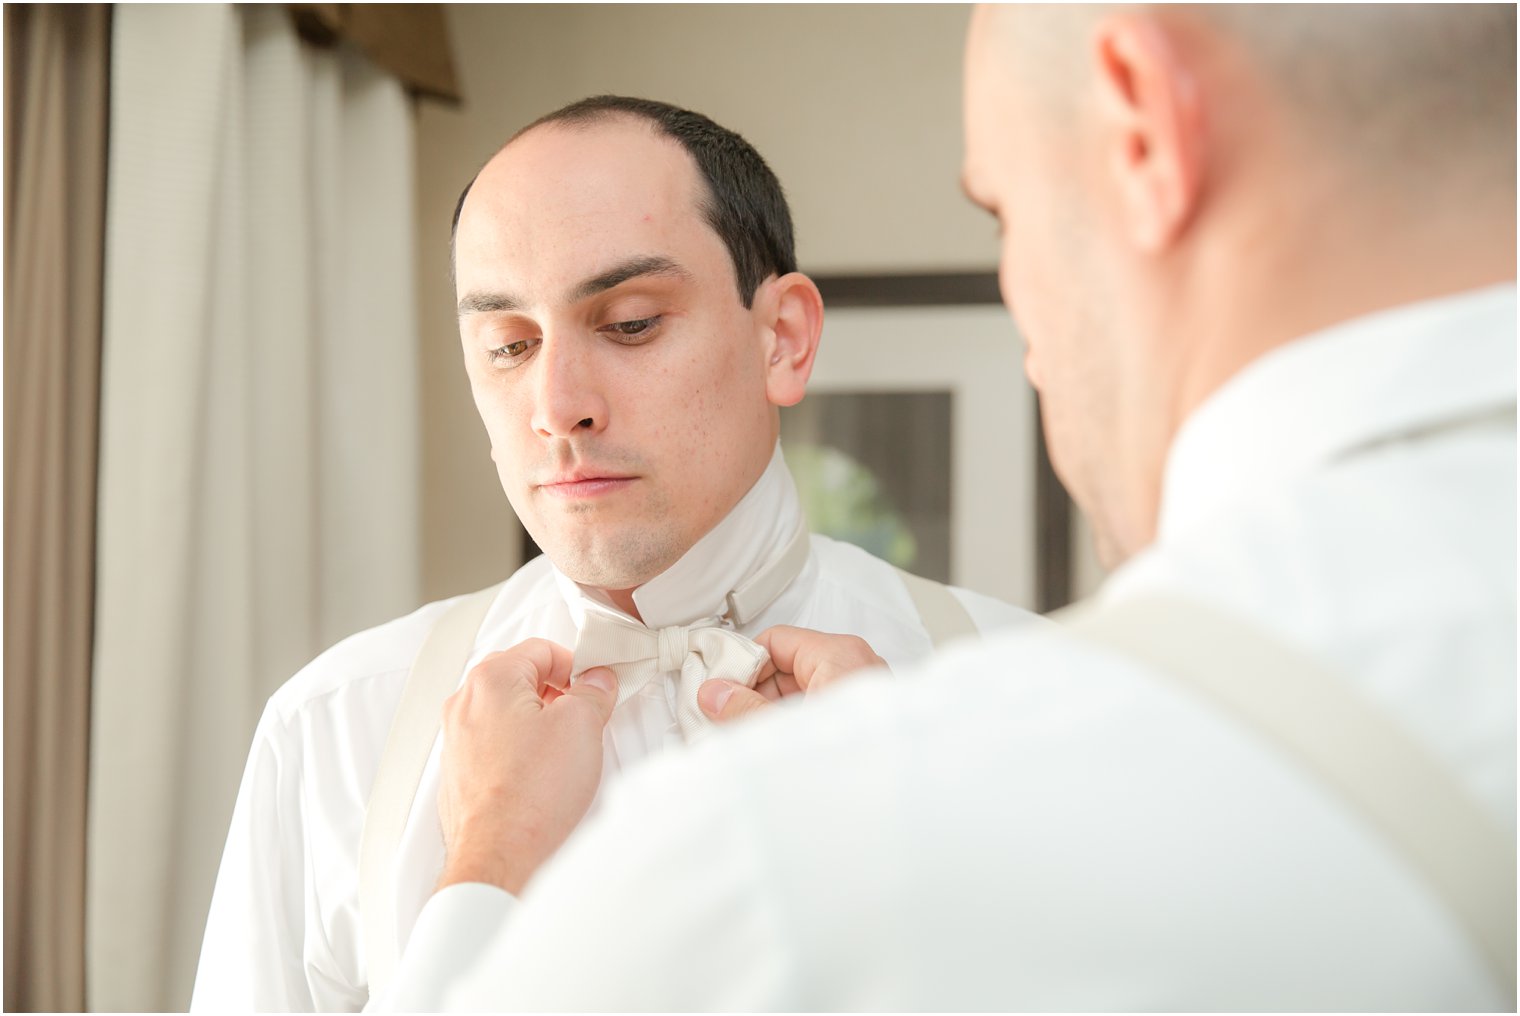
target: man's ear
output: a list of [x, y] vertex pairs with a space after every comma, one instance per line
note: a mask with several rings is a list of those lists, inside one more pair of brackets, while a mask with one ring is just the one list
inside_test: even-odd
[[764, 346], [767, 398], [775, 406], [790, 406], [802, 401], [813, 366], [823, 323], [823, 302], [817, 287], [810, 278], [797, 271], [768, 281], [765, 308], [766, 341]]
[[1201, 192], [1206, 150], [1204, 115], [1197, 80], [1180, 47], [1182, 41], [1156, 18], [1142, 14], [1121, 14], [1103, 21], [1093, 36], [1100, 139], [1108, 177], [1116, 186], [1119, 210], [1129, 239], [1142, 251], [1156, 254], [1172, 245], [1196, 211]]

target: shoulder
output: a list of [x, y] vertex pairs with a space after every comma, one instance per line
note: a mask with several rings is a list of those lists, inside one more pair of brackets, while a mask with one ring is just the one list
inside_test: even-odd
[[[878, 611], [927, 638], [918, 612], [897, 568], [853, 545], [815, 534], [812, 538], [814, 553], [819, 563], [819, 586], [829, 589], [861, 606]], [[993, 631], [1039, 619], [1035, 613], [989, 596], [956, 586], [945, 586], [966, 610], [981, 633], [986, 634]]]
[[[298, 714], [325, 700], [359, 693], [384, 697], [393, 706], [405, 677], [430, 631], [449, 610], [476, 593], [468, 593], [428, 603], [408, 614], [347, 637], [313, 659], [274, 693], [269, 702], [269, 717], [287, 724]], [[526, 609], [535, 601], [539, 585], [550, 581], [548, 562], [540, 556], [522, 567], [497, 588], [488, 618], [503, 618]]]
[[953, 595], [961, 602], [981, 633], [986, 634], [1013, 626], [1035, 623], [1038, 628], [1050, 623], [1034, 612], [987, 595], [963, 588], [948, 587]]
[[[1424, 889], [1382, 856], [1383, 845], [1296, 766], [1258, 738], [1242, 737], [1231, 722], [1134, 663], [1079, 642], [1052, 625], [965, 644], [924, 664], [955, 681], [857, 679], [799, 706], [779, 707], [685, 753], [663, 757], [629, 775], [580, 846], [589, 859], [574, 874], [603, 866], [608, 886], [637, 885], [654, 901], [695, 882], [714, 903], [689, 910], [694, 950], [729, 923], [788, 945], [765, 966], [789, 969], [787, 982], [760, 986], [760, 1008], [1131, 1009], [1142, 986], [1163, 978], [1171, 999], [1198, 997], [1223, 1010], [1268, 997], [1276, 1008], [1314, 1008], [1305, 999], [1338, 997], [1311, 972], [1335, 968], [1381, 1002], [1422, 979], [1390, 984], [1373, 969], [1391, 959], [1449, 947], [1450, 929], [1409, 918]], [[1089, 928], [1094, 947], [1130, 958], [1114, 982], [1078, 983], [1055, 973], [1070, 966], [1069, 939], [1047, 935], [1050, 927]], [[1198, 980], [1199, 959], [1220, 950], [1264, 958], [1237, 979]], [[1159, 926], [1131, 920], [1159, 907], [1188, 917]], [[987, 976], [1007, 956], [1016, 956], [1020, 977]], [[811, 985], [805, 1004], [783, 1004], [798, 983]], [[1233, 919], [1242, 934], [1225, 944], [1217, 927]], [[648, 820], [668, 814], [674, 834]], [[614, 854], [628, 858], [634, 869], [607, 864]], [[1272, 981], [1285, 968], [1302, 976]]]

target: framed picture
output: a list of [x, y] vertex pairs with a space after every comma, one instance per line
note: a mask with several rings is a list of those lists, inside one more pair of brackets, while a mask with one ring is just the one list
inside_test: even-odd
[[1000, 298], [995, 273], [818, 276], [826, 307], [823, 338], [807, 400], [782, 414], [783, 444], [814, 529], [855, 543], [903, 568], [1046, 613], [1090, 592], [1101, 576], [1087, 547], [1085, 524], [1051, 468], [1041, 431], [1037, 396], [1023, 373], [1024, 342]]
[[1022, 375], [1022, 343], [1001, 304], [918, 306], [836, 306], [827, 294], [824, 332], [807, 399], [782, 414], [783, 447], [815, 531], [852, 542], [911, 571], [1033, 608], [1036, 602], [1035, 396]]

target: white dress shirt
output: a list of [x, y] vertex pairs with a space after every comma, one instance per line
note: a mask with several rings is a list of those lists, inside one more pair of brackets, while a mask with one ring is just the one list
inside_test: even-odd
[[[861, 677], [800, 706], [785, 706], [691, 752], [655, 760], [621, 785], [516, 900], [491, 886], [457, 885], [437, 895], [420, 917], [390, 1002], [400, 1008], [883, 1010], [1488, 1010], [1504, 1003], [1475, 946], [1402, 855], [1278, 746], [1144, 666], [1048, 627], [1027, 628], [956, 650], [889, 684]], [[1182, 595], [1233, 613], [1334, 669], [1436, 757], [1504, 830], [1515, 829], [1516, 597], [1515, 289], [1511, 285], [1379, 313], [1312, 335], [1259, 359], [1221, 389], [1185, 423], [1168, 457], [1158, 540], [1111, 577], [1102, 596]]]
[[[256, 730], [212, 901], [192, 1002], [195, 1010], [357, 1011], [368, 999], [358, 897], [358, 854], [367, 798], [409, 667], [429, 629], [452, 601], [439, 601], [393, 622], [351, 637], [318, 657], [273, 695]], [[927, 655], [931, 645], [904, 586], [892, 568], [857, 548], [815, 535], [802, 574], [739, 632], [752, 637], [779, 623], [862, 636], [894, 668]], [[793, 535], [801, 516], [797, 494], [778, 448], [765, 472], [730, 514], [672, 567], [633, 593], [642, 619], [653, 628], [723, 613], [725, 595], [752, 575]], [[572, 646], [589, 597], [607, 599], [576, 584], [539, 557], [519, 570], [504, 586], [481, 626], [468, 667], [531, 636]], [[403, 945], [440, 872], [444, 857], [437, 807], [439, 752], [435, 744], [398, 850], [395, 888], [399, 943]], [[684, 744], [676, 719], [676, 682], [657, 680], [616, 709], [605, 733], [604, 791], [622, 770], [665, 748]], [[1034, 616], [983, 595], [954, 590], [980, 630], [988, 631]]]

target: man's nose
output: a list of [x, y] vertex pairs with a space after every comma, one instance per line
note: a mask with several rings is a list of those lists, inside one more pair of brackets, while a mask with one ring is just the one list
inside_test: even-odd
[[535, 401], [531, 424], [536, 433], [545, 437], [569, 437], [575, 434], [600, 431], [606, 425], [608, 413], [592, 350], [574, 336], [565, 337], [546, 334], [531, 367], [536, 373]]

